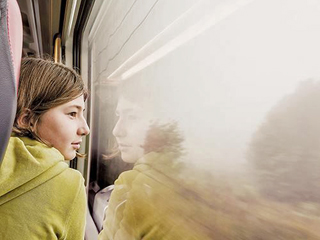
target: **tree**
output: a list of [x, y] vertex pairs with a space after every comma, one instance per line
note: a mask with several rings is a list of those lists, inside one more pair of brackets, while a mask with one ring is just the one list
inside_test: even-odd
[[262, 194], [273, 199], [292, 202], [303, 201], [320, 201], [320, 191], [318, 190], [320, 186], [320, 81], [307, 80], [301, 83], [294, 93], [287, 96], [280, 101], [267, 115], [265, 120], [255, 133], [250, 144], [248, 155], [248, 160], [252, 164], [257, 181]]

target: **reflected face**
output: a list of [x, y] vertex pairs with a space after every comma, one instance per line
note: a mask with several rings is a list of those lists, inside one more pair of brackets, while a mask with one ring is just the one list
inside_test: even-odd
[[66, 160], [72, 160], [76, 155], [76, 150], [80, 149], [80, 144], [82, 140], [82, 136], [89, 134], [89, 128], [87, 124], [83, 114], [84, 108], [84, 100], [83, 96], [81, 96], [71, 101], [51, 109], [44, 114], [40, 119], [37, 129], [39, 137], [46, 142], [50, 143], [53, 147], [60, 151]]
[[140, 158], [144, 155], [144, 150], [142, 147], [144, 143], [145, 137], [150, 125], [151, 118], [147, 112], [143, 110], [140, 106], [122, 97], [119, 100], [116, 111], [116, 115], [118, 116], [118, 120], [113, 130], [113, 134], [116, 138], [123, 161], [130, 163], [134, 163]]

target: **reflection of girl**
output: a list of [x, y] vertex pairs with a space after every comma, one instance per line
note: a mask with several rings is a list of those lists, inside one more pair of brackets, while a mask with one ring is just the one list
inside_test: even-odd
[[127, 162], [135, 163], [133, 170], [122, 173], [115, 183], [115, 188], [112, 194], [106, 214], [103, 230], [99, 235], [99, 239], [115, 239], [119, 240], [138, 239], [208, 239], [203, 232], [203, 228], [191, 218], [197, 208], [197, 204], [192, 204], [186, 193], [186, 189], [176, 181], [183, 165], [177, 160], [182, 153], [181, 144], [183, 140], [178, 132], [176, 123], [160, 124], [154, 121], [150, 99], [147, 103], [140, 99], [141, 94], [135, 92], [136, 98], [120, 97], [116, 112], [119, 119], [113, 131], [118, 143], [122, 159]]
[[46, 60], [27, 58], [22, 61], [20, 83], [18, 94], [17, 112], [14, 124], [13, 133], [0, 169], [0, 239], [83, 239], [84, 231], [86, 204], [86, 200], [83, 179], [80, 173], [69, 168], [64, 161], [73, 159], [77, 154], [83, 136], [88, 134], [89, 130], [83, 115], [84, 103], [87, 93], [82, 80], [76, 72], [61, 65]]

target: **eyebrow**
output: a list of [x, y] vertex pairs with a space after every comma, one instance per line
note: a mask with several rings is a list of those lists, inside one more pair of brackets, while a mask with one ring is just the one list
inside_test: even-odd
[[[83, 106], [77, 105], [72, 105], [67, 107], [68, 108], [73, 108], [74, 107], [81, 111], [82, 107]], [[85, 111], [85, 108], [83, 108], [83, 111]]]
[[124, 109], [120, 109], [120, 111], [117, 109], [116, 109], [115, 113], [118, 113], [119, 115], [120, 112], [125, 114], [125, 113], [132, 112], [135, 110], [131, 108], [126, 108]]

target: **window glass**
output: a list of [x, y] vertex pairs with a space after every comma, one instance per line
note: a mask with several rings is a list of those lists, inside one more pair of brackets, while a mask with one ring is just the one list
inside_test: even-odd
[[[94, 61], [95, 101], [93, 137], [96, 145], [92, 150], [96, 166], [92, 167], [91, 181], [97, 181], [100, 188], [113, 184], [121, 172], [134, 174], [124, 176], [121, 183], [129, 189], [123, 196], [133, 210], [147, 215], [153, 212], [152, 224], [164, 226], [158, 222], [165, 221], [177, 227], [177, 234], [185, 234], [202, 239], [319, 239], [320, 194], [317, 190], [320, 183], [320, 126], [320, 63], [320, 2], [313, 0], [217, 1], [186, 1], [179, 6], [171, 6], [169, 1], [151, 1], [143, 7], [136, 2], [125, 12], [120, 12], [117, 21], [111, 22], [113, 14], [106, 16], [97, 36], [96, 49], [93, 55]], [[131, 203], [128, 199], [140, 199], [141, 203]], [[167, 13], [171, 20], [162, 20]], [[110, 11], [118, 7], [111, 4]], [[149, 207], [141, 208], [141, 204]]]

